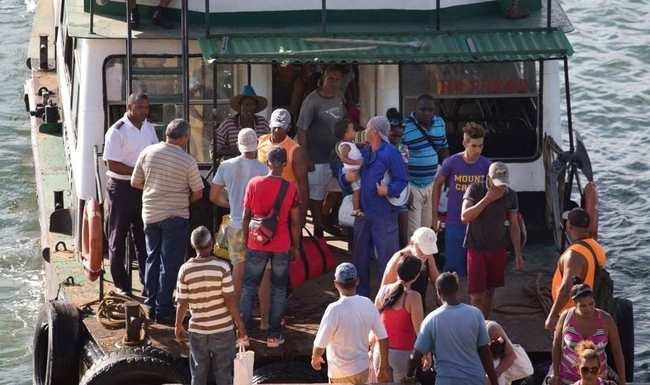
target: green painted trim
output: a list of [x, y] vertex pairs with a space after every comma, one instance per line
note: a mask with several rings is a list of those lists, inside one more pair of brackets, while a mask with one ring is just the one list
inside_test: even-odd
[[[494, 62], [557, 59], [572, 55], [573, 50], [563, 30], [529, 29], [505, 31], [467, 31], [393, 34], [388, 33], [327, 36], [334, 39], [327, 42], [306, 42], [308, 35], [300, 36], [275, 35], [235, 36], [229, 38], [226, 51], [222, 52], [222, 38], [197, 38], [205, 60], [221, 63], [253, 63], [264, 64], [286, 61], [296, 63], [314, 62], [325, 63], [393, 64], [404, 63]], [[426, 43], [422, 48], [413, 48], [402, 44], [410, 41], [420, 41]], [[346, 44], [335, 40], [351, 38], [361, 41], [368, 40], [367, 44], [360, 43]], [[374, 43], [372, 41], [382, 41], [388, 44]]]
[[[216, 28], [252, 25], [258, 26], [262, 25], [283, 28], [293, 25], [302, 25], [309, 24], [319, 27], [321, 22], [321, 10], [302, 10], [296, 11], [219, 13], [212, 13], [210, 17], [211, 27]], [[436, 20], [435, 9], [430, 11], [414, 10], [354, 10], [350, 11], [332, 10], [327, 10], [327, 23], [351, 23], [355, 24], [376, 23], [392, 23], [397, 24], [402, 21], [417, 24], [426, 23], [434, 25]], [[490, 2], [446, 8], [441, 9], [440, 16], [442, 26], [447, 22], [472, 17], [499, 14], [509, 5], [510, 0], [498, 0]], [[101, 15], [125, 17], [126, 12], [124, 3], [110, 2], [104, 6], [94, 5], [95, 14]], [[190, 24], [201, 26], [205, 25], [205, 13], [191, 11], [189, 15]], [[520, 0], [520, 9], [525, 10], [541, 9], [541, 0]], [[140, 14], [143, 19], [151, 18], [155, 7], [140, 5]], [[180, 9], [168, 9], [164, 11], [168, 18], [180, 20]], [[95, 0], [84, 0], [84, 12], [89, 13], [89, 2]]]

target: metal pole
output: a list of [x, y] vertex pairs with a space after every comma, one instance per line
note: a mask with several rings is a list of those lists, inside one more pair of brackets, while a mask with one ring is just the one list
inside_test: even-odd
[[565, 95], [567, 106], [567, 114], [569, 139], [570, 149], [569, 148], [570, 153], [574, 153], [574, 145], [572, 123], [571, 103], [570, 96], [569, 74], [568, 63], [568, 58], [565, 56], [563, 60], [564, 62], [565, 86]]
[[90, 0], [89, 8], [90, 16], [90, 21], [89, 32], [90, 34], [94, 34], [94, 0]]
[[327, 32], [327, 9], [326, 0], [322, 0], [321, 19], [322, 34]]
[[189, 51], [188, 6], [188, 0], [182, 0], [181, 5], [181, 18], [182, 40], [182, 55], [183, 85], [183, 118], [187, 121], [189, 121]]
[[548, 0], [547, 3], [547, 29], [551, 30], [551, 23], [552, 5], [552, 0]]
[[439, 31], [440, 29], [440, 0], [436, 0], [436, 30]]
[[126, 81], [125, 89], [127, 100], [131, 93], [132, 83], [132, 32], [130, 20], [131, 20], [131, 11], [129, 2], [128, 0], [125, 2], [126, 8], [126, 18], [127, 30], [126, 53], [126, 64], [125, 62], [126, 77], [125, 75]]
[[205, 36], [207, 39], [210, 35], [210, 8], [209, 3], [210, 5], [210, 0], [205, 0]]

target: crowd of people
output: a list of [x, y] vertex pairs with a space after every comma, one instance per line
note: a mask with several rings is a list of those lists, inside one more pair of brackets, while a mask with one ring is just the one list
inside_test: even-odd
[[[421, 94], [412, 114], [405, 119], [394, 109], [370, 119], [362, 130], [351, 113], [341, 88], [347, 71], [332, 65], [323, 70], [320, 84], [297, 105], [291, 93], [272, 113], [269, 122], [259, 114], [269, 103], [248, 85], [229, 102], [234, 114], [215, 129], [210, 155], [219, 164], [210, 185], [209, 198], [220, 210], [216, 216], [230, 215], [224, 229], [229, 259], [225, 262], [213, 255], [214, 240], [206, 227], [197, 227], [189, 237], [189, 205], [206, 195], [196, 160], [185, 151], [189, 141], [190, 123], [177, 118], [166, 127], [166, 140], [159, 143], [147, 117], [149, 105], [147, 94], [135, 93], [128, 98], [127, 113], [107, 131], [103, 156], [108, 168], [108, 234], [110, 267], [116, 291], [132, 296], [125, 268], [125, 237], [132, 232], [145, 304], [153, 321], [174, 326], [179, 340], [189, 331], [192, 383], [204, 383], [211, 364], [218, 384], [229, 383], [236, 342], [248, 347], [253, 330], [253, 308], [256, 297], [260, 305], [260, 329], [266, 331], [266, 346], [275, 349], [284, 343], [283, 320], [288, 294], [289, 263], [300, 257], [300, 240], [309, 210], [316, 238], [324, 235], [323, 203], [328, 193], [353, 193], [354, 219], [351, 263], [338, 265], [333, 282], [341, 297], [326, 309], [313, 345], [312, 366], [319, 371], [326, 358], [330, 381], [363, 383], [368, 380], [414, 382], [416, 367], [434, 367], [438, 384], [468, 384], [503, 383], [503, 374], [513, 362], [513, 350], [502, 327], [488, 321], [495, 290], [505, 285], [507, 240], [511, 240], [517, 270], [523, 268], [516, 192], [512, 189], [507, 165], [481, 157], [485, 130], [474, 122], [463, 127], [463, 152], [449, 156], [445, 122], [436, 112], [434, 97]], [[593, 264], [605, 264], [604, 250], [588, 234], [589, 214], [580, 208], [564, 213], [572, 245], [560, 258], [553, 284], [554, 303], [544, 327], [555, 332], [552, 381], [569, 384], [594, 374], [604, 377], [604, 346], [611, 342], [621, 384], [625, 383], [622, 352], [612, 316], [593, 307]], [[444, 185], [448, 185], [448, 204], [444, 226], [446, 247], [443, 273], [436, 264], [441, 217], [438, 207]], [[466, 277], [472, 307], [458, 300], [458, 280]], [[380, 288], [376, 294], [371, 292], [370, 264], [376, 255]], [[496, 337], [506, 341], [503, 354], [493, 360], [489, 342]], [[429, 285], [435, 286], [437, 309], [427, 309], [426, 293]], [[278, 73], [282, 82], [296, 82], [282, 66]], [[185, 262], [188, 240], [197, 256]], [[571, 286], [573, 275], [587, 284]], [[187, 330], [183, 322], [188, 309], [191, 314]], [[586, 338], [595, 343], [595, 350], [581, 342]], [[591, 367], [595, 359], [600, 366], [596, 374]]]

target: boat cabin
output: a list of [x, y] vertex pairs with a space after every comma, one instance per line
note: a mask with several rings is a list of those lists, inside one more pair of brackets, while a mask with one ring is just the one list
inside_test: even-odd
[[[59, 98], [75, 195], [80, 201], [96, 194], [93, 146], [102, 147], [106, 129], [124, 114], [128, 93], [138, 90], [149, 94], [151, 106], [150, 119], [158, 128], [162, 140], [166, 124], [178, 116], [190, 120], [192, 133], [188, 151], [196, 157], [204, 170], [213, 166], [208, 152], [215, 127], [233, 113], [227, 102], [246, 85], [251, 85], [257, 94], [269, 98], [269, 107], [260, 113], [268, 119], [276, 102], [278, 69], [288, 67], [303, 82], [305, 91], [315, 88], [324, 65], [341, 64], [353, 80], [347, 106], [358, 111], [357, 119], [361, 126], [372, 116], [385, 114], [388, 108], [395, 107], [406, 117], [413, 111], [418, 96], [427, 93], [435, 97], [439, 114], [446, 122], [451, 154], [462, 150], [462, 126], [474, 120], [486, 128], [485, 157], [506, 162], [511, 170], [512, 187], [519, 192], [544, 192], [543, 137], [547, 135], [561, 143], [561, 62], [574, 52], [565, 35], [572, 27], [557, 1], [519, 1], [519, 11], [530, 16], [512, 20], [503, 17], [511, 1], [459, 0], [442, 2], [412, 1], [398, 9], [392, 1], [346, 1], [267, 2], [239, 1], [173, 2], [165, 12], [166, 18], [176, 24], [176, 29], [164, 30], [150, 24], [153, 1], [140, 0], [141, 27], [137, 30], [129, 29], [124, 1], [109, 1], [102, 5], [90, 0], [54, 1], [55, 34], [48, 39], [54, 43], [60, 88]], [[100, 163], [100, 177], [105, 177]]]

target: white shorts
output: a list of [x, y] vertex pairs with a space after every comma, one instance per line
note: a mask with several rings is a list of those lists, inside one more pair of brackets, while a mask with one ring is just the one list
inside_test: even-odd
[[310, 191], [309, 192], [309, 197], [311, 200], [322, 201], [324, 198], [327, 191], [328, 186], [332, 177], [332, 173], [329, 164], [314, 164], [315, 171], [308, 173], [308, 179]]

